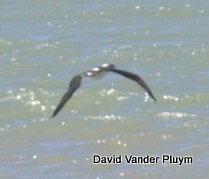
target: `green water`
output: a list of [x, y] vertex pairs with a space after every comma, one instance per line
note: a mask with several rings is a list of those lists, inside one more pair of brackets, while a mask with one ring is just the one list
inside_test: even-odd
[[[209, 64], [209, 28], [208, 24], [209, 20], [208, 1], [91, 1], [23, 1], [0, 1], [0, 59], [1, 63], [0, 74], [0, 176], [8, 178], [119, 178], [171, 178], [208, 178], [209, 156], [208, 104], [209, 74], [208, 70]], [[106, 62], [115, 64], [119, 68], [139, 74], [149, 85], [157, 99], [157, 103], [153, 102], [138, 85], [118, 75], [108, 74], [100, 80], [84, 79], [81, 87], [63, 109], [55, 118], [51, 118], [53, 111], [68, 87], [70, 79], [75, 75]], [[186, 164], [181, 165], [168, 163], [146, 164], [93, 164], [93, 157], [96, 153], [102, 156], [122, 155], [151, 156], [157, 157], [165, 154], [184, 157], [193, 156], [193, 164]]]

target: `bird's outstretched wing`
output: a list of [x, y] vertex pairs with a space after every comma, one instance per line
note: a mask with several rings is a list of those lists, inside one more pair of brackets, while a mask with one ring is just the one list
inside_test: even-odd
[[82, 74], [81, 76], [80, 74], [76, 76], [72, 78], [72, 79], [70, 83], [68, 91], [65, 93], [56, 109], [55, 110], [52, 116], [52, 117], [56, 116], [56, 115], [63, 107], [66, 103], [71, 97], [76, 90], [80, 85], [81, 84]]
[[155, 102], [157, 101], [150, 89], [143, 79], [137, 75], [136, 74], [121, 70], [117, 69], [110, 69], [109, 71], [122, 75], [125, 77], [130, 79], [138, 83], [149, 95]]

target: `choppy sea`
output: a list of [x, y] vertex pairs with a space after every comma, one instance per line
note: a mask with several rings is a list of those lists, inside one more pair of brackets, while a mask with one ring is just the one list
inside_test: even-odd
[[[22, 0], [12, 1], [1, 0], [0, 5], [0, 140], [0, 178], [157, 178], [209, 178], [209, 31], [209, 1], [180, 0], [172, 1], [159, 0], [139, 1], [134, 0], [128, 1], [123, 0], [113, 1], [106, 0], [100, 1], [69, 1], [65, 0], [59, 1]], [[53, 111], [68, 88], [69, 82], [73, 76], [103, 63], [113, 63], [118, 68], [138, 74], [147, 82], [157, 99], [157, 103], [153, 102], [137, 84], [118, 75], [110, 73], [100, 79], [83, 79], [82, 85], [63, 109], [55, 118], [51, 118]], [[155, 163], [128, 163], [124, 160], [125, 155], [139, 157], [159, 157], [159, 161]], [[122, 155], [124, 161], [119, 164], [100, 163], [94, 164], [94, 155], [98, 155], [102, 158], [115, 158]], [[162, 162], [162, 155], [169, 155], [173, 159]], [[188, 157], [192, 157], [192, 163], [188, 162]], [[185, 160], [180, 164], [180, 159]]]

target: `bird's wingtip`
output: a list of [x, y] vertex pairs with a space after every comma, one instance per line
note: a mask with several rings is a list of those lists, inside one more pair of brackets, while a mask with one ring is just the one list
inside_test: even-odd
[[53, 113], [51, 117], [52, 118], [53, 118], [57, 115]]
[[157, 102], [157, 100], [153, 94], [151, 94], [153, 93], [149, 94], [151, 98], [152, 98], [154, 102]]
[[59, 110], [56, 109], [53, 113], [51, 117], [54, 118], [57, 114]]

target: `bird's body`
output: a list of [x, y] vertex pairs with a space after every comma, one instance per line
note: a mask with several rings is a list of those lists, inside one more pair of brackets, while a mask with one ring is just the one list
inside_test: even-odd
[[105, 72], [109, 71], [115, 68], [116, 67], [112, 64], [109, 64], [105, 63], [98, 67], [95, 67], [88, 71], [81, 74], [82, 76], [91, 77], [100, 77], [105, 74]]
[[82, 78], [85, 77], [97, 77], [108, 72], [111, 72], [119, 74], [134, 81], [140, 85], [149, 95], [155, 102], [157, 101], [147, 84], [146, 84], [144, 80], [136, 74], [122, 70], [117, 69], [116, 70], [115, 65], [105, 63], [98, 67], [96, 67], [86, 72], [84, 72], [73, 77], [69, 85], [69, 89], [68, 90], [64, 95], [61, 100], [54, 112], [52, 116], [53, 117], [57, 114], [71, 97], [76, 90], [78, 89], [81, 84]]

